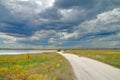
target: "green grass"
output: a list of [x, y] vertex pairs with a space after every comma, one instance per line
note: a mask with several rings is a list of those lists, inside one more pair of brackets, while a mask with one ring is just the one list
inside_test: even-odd
[[71, 65], [69, 63], [65, 58], [58, 54], [54, 53], [45, 53], [43, 54], [29, 54], [29, 59], [27, 54], [15, 55], [0, 55], [0, 80], [74, 80], [74, 75], [72, 71]]
[[120, 50], [68, 50], [65, 52], [76, 54], [80, 56], [83, 56], [98, 60], [102, 62], [106, 63], [115, 67], [116, 67], [120, 68]]

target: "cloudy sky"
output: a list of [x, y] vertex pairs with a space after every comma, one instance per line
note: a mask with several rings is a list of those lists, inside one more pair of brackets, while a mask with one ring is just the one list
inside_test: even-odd
[[0, 0], [0, 48], [30, 48], [35, 47], [39, 48], [60, 47], [68, 48], [72, 47], [91, 48], [120, 48], [120, 0]]

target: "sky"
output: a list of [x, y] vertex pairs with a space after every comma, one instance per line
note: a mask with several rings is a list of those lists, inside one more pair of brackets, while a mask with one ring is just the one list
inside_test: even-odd
[[0, 48], [120, 48], [120, 0], [0, 0]]

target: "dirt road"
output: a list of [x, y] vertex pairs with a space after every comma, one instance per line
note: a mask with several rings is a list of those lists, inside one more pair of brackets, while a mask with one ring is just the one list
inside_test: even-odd
[[66, 54], [68, 53], [63, 54], [63, 52], [57, 52], [62, 55], [67, 59], [68, 59], [68, 60], [71, 64], [73, 68], [73, 70], [76, 76], [76, 80], [120, 80], [120, 70], [111, 66], [108, 65], [100, 62], [98, 61], [93, 60], [88, 58], [82, 57], [76, 56], [78, 55], [70, 54]]

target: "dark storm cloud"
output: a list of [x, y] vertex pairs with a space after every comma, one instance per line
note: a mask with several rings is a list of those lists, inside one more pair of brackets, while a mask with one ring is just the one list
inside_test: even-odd
[[110, 0], [112, 4], [116, 7], [120, 7], [120, 0]]
[[[3, 6], [1, 6], [1, 19], [3, 22], [3, 23], [7, 24], [6, 30], [2, 30], [1, 28], [1, 31], [6, 32], [8, 31], [18, 34], [28, 35], [29, 36], [28, 34], [32, 35], [34, 32], [34, 31], [43, 29], [50, 30], [48, 29], [61, 30], [68, 29], [68, 31], [73, 27], [74, 27], [87, 19], [91, 19], [92, 18], [99, 13], [100, 10], [103, 10], [103, 8], [93, 8], [97, 5], [99, 7], [103, 7], [105, 3], [103, 0], [101, 1], [91, 0], [87, 1], [89, 0], [64, 0], [66, 1], [62, 0], [56, 0], [53, 7], [51, 7], [38, 14], [35, 14], [35, 18], [34, 15], [33, 16], [32, 14], [30, 19], [28, 18], [25, 19], [19, 18], [15, 15], [10, 14], [11, 12]], [[87, 9], [84, 14], [85, 14], [84, 16], [82, 15], [83, 13], [81, 15], [81, 12], [77, 13], [79, 14], [77, 18], [76, 17], [75, 21], [63, 23], [65, 22], [60, 20], [60, 18], [63, 16], [57, 11], [61, 9], [59, 8], [72, 8], [76, 6], [78, 11], [82, 9], [86, 9], [87, 7]], [[38, 24], [34, 23], [34, 22], [34, 20], [37, 20], [37, 19], [44, 19], [48, 20], [47, 22], [41, 21], [38, 20], [38, 22], [37, 22]], [[22, 15], [23, 18], [25, 18], [23, 17], [30, 14], [27, 14], [29, 12], [26, 12], [26, 14], [27, 15]], [[13, 27], [12, 30], [10, 29], [11, 25]], [[19, 32], [21, 31], [25, 31], [25, 30], [28, 32]], [[89, 10], [89, 8], [92, 8], [92, 9]], [[29, 3], [28, 6], [30, 6]], [[33, 27], [34, 28], [30, 27], [33, 26]], [[38, 26], [36, 27], [34, 27], [34, 26]], [[24, 13], [23, 11], [22, 13]], [[67, 13], [66, 15], [68, 15]], [[33, 23], [30, 23], [32, 22], [33, 22]], [[73, 13], [74, 15], [74, 12]], [[7, 16], [4, 16], [5, 15]], [[27, 26], [29, 27], [26, 27]]]
[[[119, 31], [116, 31], [117, 29], [119, 30], [119, 28], [115, 26], [119, 26], [119, 20], [118, 22], [119, 13], [114, 13], [114, 7], [116, 12], [119, 12], [120, 2], [120, 0], [54, 0], [44, 0], [46, 1], [40, 0], [30, 0], [26, 1], [20, 0], [1, 0], [0, 3], [0, 40], [7, 38], [6, 40], [10, 39], [10, 42], [16, 42], [19, 44], [24, 44], [22, 45], [28, 44], [36, 46], [41, 45], [51, 45], [52, 43], [57, 45], [58, 47], [59, 45], [63, 47], [68, 46], [73, 46], [75, 42], [77, 44], [79, 41], [89, 40], [93, 39], [93, 41], [97, 42], [96, 38], [101, 37], [99, 38], [107, 37], [113, 35], [117, 35], [116, 37], [118, 37], [118, 35]], [[102, 23], [99, 25], [94, 24], [99, 22], [100, 19], [104, 20], [105, 17], [105, 20], [107, 16], [111, 17], [111, 19], [107, 19], [110, 21], [116, 19], [115, 20], [114, 22], [109, 22], [109, 24], [106, 22]], [[106, 14], [103, 16], [99, 18], [101, 19], [98, 18], [99, 14], [103, 14], [101, 13]], [[80, 42], [81, 46], [88, 47], [86, 46], [81, 42]], [[89, 32], [90, 28], [91, 30], [93, 25], [93, 32]], [[104, 26], [109, 26], [111, 27], [107, 27], [107, 31], [105, 28], [104, 30]], [[112, 28], [115, 27], [115, 30], [112, 31], [110, 28]], [[113, 18], [114, 14], [118, 18]], [[103, 30], [102, 32], [99, 28], [100, 26]], [[61, 44], [57, 44], [57, 41], [61, 42]], [[104, 23], [108, 24], [107, 25], [103, 25]], [[4, 41], [0, 41], [0, 43], [3, 42], [4, 44]], [[66, 43], [64, 44], [62, 46], [62, 43]], [[83, 27], [81, 28], [81, 26], [85, 26]], [[115, 9], [118, 8], [118, 10]], [[84, 23], [85, 25], [82, 24]], [[99, 32], [94, 32], [97, 31]]]
[[[90, 9], [96, 7], [99, 9], [102, 8], [102, 9], [105, 8], [109, 6], [109, 8], [114, 6], [115, 7], [120, 7], [120, 0], [56, 0], [55, 5], [55, 6], [60, 8], [67, 9], [75, 7], [78, 7], [86, 9]], [[99, 6], [100, 5], [101, 3], [101, 6]], [[98, 7], [97, 6], [98, 4]]]
[[55, 5], [60, 8], [65, 8], [66, 9], [74, 7], [78, 7], [78, 6], [82, 8], [93, 8], [95, 4], [95, 0], [56, 0]]
[[57, 12], [58, 8], [52, 7], [47, 9], [38, 15], [42, 18], [54, 20], [59, 20], [61, 16], [58, 12], [58, 10]]

